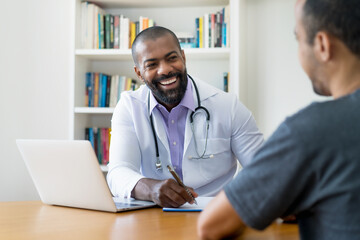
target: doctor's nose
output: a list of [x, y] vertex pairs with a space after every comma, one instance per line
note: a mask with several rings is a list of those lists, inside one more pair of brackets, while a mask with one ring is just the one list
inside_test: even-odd
[[172, 73], [173, 69], [171, 65], [172, 64], [170, 64], [166, 62], [163, 62], [159, 63], [158, 69], [157, 73], [158, 71], [158, 75], [168, 75], [171, 71]]

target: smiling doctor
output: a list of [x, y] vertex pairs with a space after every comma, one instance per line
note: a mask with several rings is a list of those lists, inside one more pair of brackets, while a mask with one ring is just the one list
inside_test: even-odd
[[[263, 136], [259, 131], [250, 111], [238, 101], [235, 95], [223, 92], [198, 79], [193, 78], [187, 74], [185, 55], [179, 44], [177, 37], [173, 32], [165, 28], [157, 26], [142, 31], [135, 39], [132, 48], [132, 54], [135, 65], [134, 69], [137, 75], [145, 84], [135, 91], [131, 92], [124, 92], [114, 111], [112, 122], [109, 169], [107, 179], [110, 189], [115, 197], [131, 197], [142, 200], [150, 200], [164, 207], [178, 207], [186, 202], [193, 203], [192, 196], [215, 196], [233, 177], [237, 168], [237, 158], [242, 166], [247, 165], [252, 156], [263, 143]], [[183, 182], [190, 190], [190, 194], [174, 180], [167, 168], [168, 165], [172, 167]]]

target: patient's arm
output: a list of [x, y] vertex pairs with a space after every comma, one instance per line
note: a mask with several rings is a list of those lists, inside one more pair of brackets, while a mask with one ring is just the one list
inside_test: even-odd
[[232, 206], [227, 198], [223, 190], [212, 200], [200, 215], [198, 220], [197, 229], [199, 238], [208, 240], [213, 239], [221, 239], [226, 237], [230, 237], [240, 235], [245, 226], [245, 225]]

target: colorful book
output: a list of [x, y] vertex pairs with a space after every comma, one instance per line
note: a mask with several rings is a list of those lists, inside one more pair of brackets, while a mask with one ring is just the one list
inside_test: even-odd
[[132, 22], [130, 22], [130, 49], [132, 46], [132, 44], [137, 34], [136, 31], [136, 23]]
[[210, 25], [211, 29], [210, 31], [211, 39], [211, 48], [214, 48], [215, 46], [215, 14], [212, 13], [211, 16], [211, 27]]
[[120, 31], [119, 24], [120, 18], [121, 17], [117, 15], [115, 16], [114, 17], [114, 48], [116, 49], [120, 48], [119, 47], [120, 38], [119, 40]]
[[110, 98], [109, 107], [115, 107], [117, 103], [118, 99], [118, 93], [119, 79], [119, 75], [116, 75], [111, 77], [110, 95]]
[[224, 86], [223, 90], [226, 92], [228, 92], [228, 72], [224, 72], [223, 75], [223, 82]]
[[94, 37], [93, 39], [94, 31], [94, 13], [95, 5], [90, 3], [88, 3], [87, 8], [87, 19], [86, 42], [86, 48], [90, 49], [94, 48]]
[[203, 20], [203, 36], [204, 44], [204, 48], [209, 48], [209, 14], [205, 14]]
[[195, 20], [195, 24], [196, 40], [196, 48], [199, 48], [200, 46], [200, 37], [199, 33], [200, 35], [199, 28], [199, 18], [196, 18]]
[[111, 81], [111, 77], [110, 75], [106, 75], [107, 80], [106, 81], [106, 90], [105, 97], [106, 95], [105, 100], [106, 98], [105, 103], [104, 107], [109, 107], [110, 99], [110, 95]]
[[81, 38], [80, 40], [81, 48], [86, 48], [87, 26], [87, 14], [88, 2], [82, 2], [81, 5]]
[[110, 48], [113, 49], [114, 47], [114, 16], [112, 15], [110, 15]]
[[99, 73], [94, 73], [94, 107], [99, 107], [99, 88], [100, 82], [99, 77]]
[[203, 48], [204, 47], [203, 40], [203, 17], [199, 17], [199, 48]]
[[106, 14], [105, 17], [105, 48], [108, 49], [110, 48], [110, 43], [111, 39], [110, 37], [111, 31], [110, 29], [111, 25], [110, 21], [111, 16], [110, 14]]

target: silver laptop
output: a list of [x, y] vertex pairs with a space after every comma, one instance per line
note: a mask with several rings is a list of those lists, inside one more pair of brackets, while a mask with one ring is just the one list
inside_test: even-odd
[[28, 140], [18, 139], [16, 142], [21, 154], [43, 203], [64, 206], [96, 210], [114, 212], [118, 212], [138, 209], [155, 206], [156, 204], [152, 202], [129, 199], [118, 199], [113, 198], [100, 167], [94, 151], [89, 141], [81, 140]]

